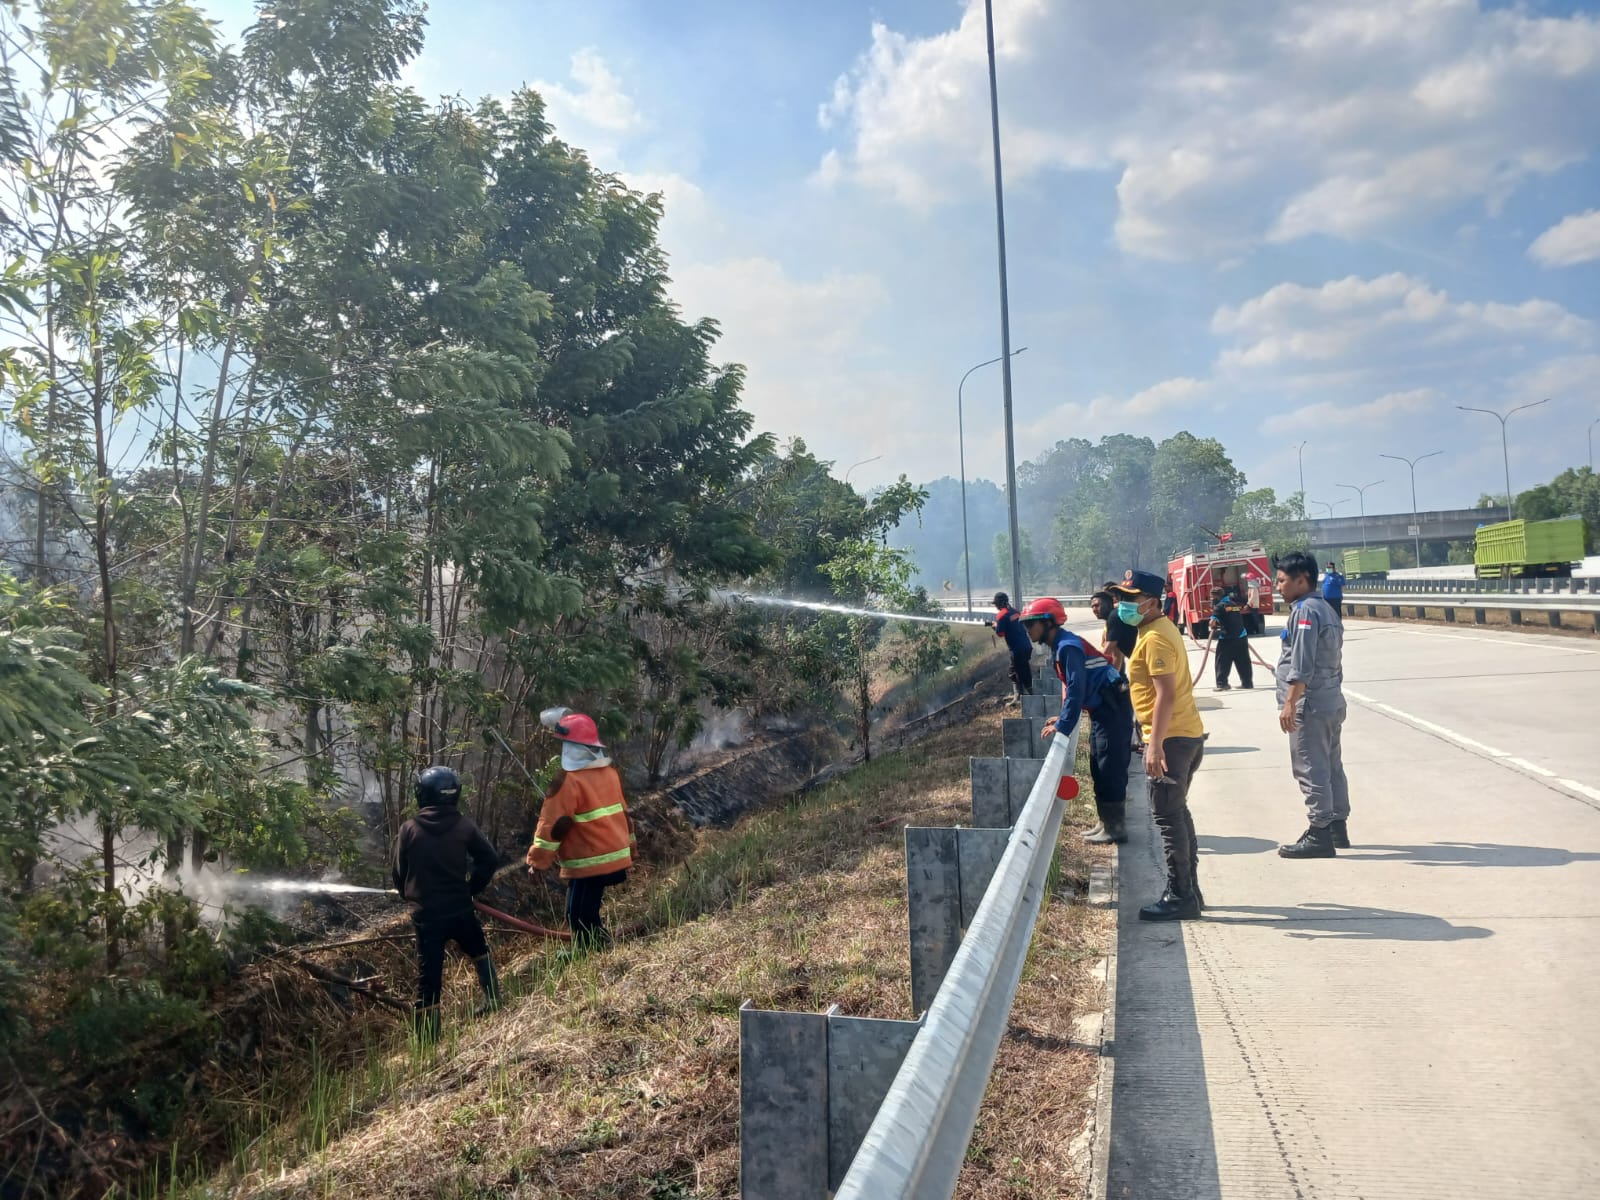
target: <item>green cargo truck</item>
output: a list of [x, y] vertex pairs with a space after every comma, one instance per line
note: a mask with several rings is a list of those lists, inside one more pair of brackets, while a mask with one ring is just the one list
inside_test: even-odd
[[1348, 580], [1386, 578], [1391, 566], [1390, 555], [1387, 547], [1347, 549], [1343, 557], [1343, 572]]
[[1574, 564], [1582, 560], [1585, 552], [1585, 526], [1581, 516], [1537, 521], [1514, 520], [1478, 527], [1474, 554], [1476, 574], [1479, 578], [1506, 578], [1540, 576], [1570, 576]]

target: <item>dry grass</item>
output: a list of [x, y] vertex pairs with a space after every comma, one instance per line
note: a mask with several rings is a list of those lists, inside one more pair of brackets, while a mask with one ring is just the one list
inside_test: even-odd
[[[508, 957], [504, 971], [514, 998], [498, 1015], [476, 1022], [454, 1019], [437, 1049], [421, 1049], [391, 1036], [358, 1071], [316, 1077], [304, 1114], [241, 1152], [235, 1171], [191, 1192], [197, 1196], [407, 1198], [720, 1198], [737, 1196], [738, 1005], [747, 998], [760, 1007], [819, 1011], [834, 1002], [853, 1015], [910, 1016], [901, 825], [969, 822], [968, 755], [993, 753], [999, 742], [999, 712], [992, 712], [855, 771], [827, 788], [751, 818], [729, 832], [706, 834], [689, 862], [615, 891], [609, 918], [639, 932], [606, 954], [568, 961], [537, 952]], [[1098, 1051], [1070, 1044], [1071, 1019], [1084, 1003], [1100, 1003], [1089, 968], [1112, 932], [1109, 915], [1065, 902], [1082, 889], [1090, 861], [1068, 829], [1055, 896], [1043, 920], [958, 1194], [964, 1197], [1061, 1197], [1081, 1190], [1066, 1151], [1083, 1122]], [[1088, 823], [1089, 808], [1081, 799], [1068, 817], [1071, 827]], [[462, 999], [471, 994], [459, 970], [451, 986]]]

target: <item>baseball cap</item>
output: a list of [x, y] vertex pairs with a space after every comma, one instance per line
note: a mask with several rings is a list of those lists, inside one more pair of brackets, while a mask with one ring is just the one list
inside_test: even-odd
[[1159, 597], [1164, 593], [1165, 583], [1161, 576], [1148, 572], [1130, 569], [1125, 571], [1122, 582], [1110, 584], [1110, 590], [1126, 595], [1145, 595]]

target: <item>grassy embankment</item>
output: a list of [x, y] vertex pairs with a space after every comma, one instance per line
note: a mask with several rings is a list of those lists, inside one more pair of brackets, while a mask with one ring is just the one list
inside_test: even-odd
[[[634, 880], [613, 896], [611, 921], [643, 931], [604, 954], [572, 961], [499, 943], [510, 1000], [502, 1012], [475, 1022], [455, 1014], [438, 1048], [418, 1048], [392, 1022], [374, 1030], [361, 1065], [343, 1070], [314, 1063], [260, 1108], [236, 1115], [229, 1132], [232, 1165], [201, 1184], [147, 1188], [147, 1197], [405, 1197], [720, 1198], [737, 1196], [737, 1008], [746, 998], [763, 1007], [819, 1011], [834, 1002], [855, 1016], [910, 1016], [901, 826], [969, 822], [968, 758], [998, 749], [1000, 711], [993, 710], [849, 773], [827, 787], [708, 835], [682, 865]], [[1074, 833], [1092, 820], [1087, 795], [1069, 811], [1052, 902], [1043, 917], [959, 1194], [968, 1198], [1076, 1195], [1066, 1147], [1083, 1123], [1097, 1051], [1068, 1044], [1073, 1015], [1101, 1001], [1088, 970], [1112, 934], [1112, 916], [1074, 904], [1092, 860]], [[473, 999], [467, 972], [456, 969], [449, 990], [462, 1005]]]

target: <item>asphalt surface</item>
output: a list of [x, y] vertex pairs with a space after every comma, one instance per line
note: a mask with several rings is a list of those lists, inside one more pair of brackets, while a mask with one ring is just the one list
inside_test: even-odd
[[[1296, 838], [1307, 822], [1276, 719], [1270, 672], [1256, 665], [1256, 691], [1214, 692], [1210, 664], [1195, 684], [1210, 740], [1190, 802], [1199, 836], [1206, 919], [1180, 925], [1139, 923], [1136, 909], [1159, 894], [1164, 871], [1140, 785], [1130, 797], [1131, 839], [1121, 856], [1113, 1085], [1107, 1195], [1118, 1200], [1279, 1200], [1600, 1196], [1600, 641], [1352, 621], [1347, 625], [1345, 761], [1352, 787], [1351, 849], [1334, 860], [1294, 861], [1277, 858], [1276, 844]], [[1252, 643], [1272, 663], [1279, 643], [1274, 635]]]

